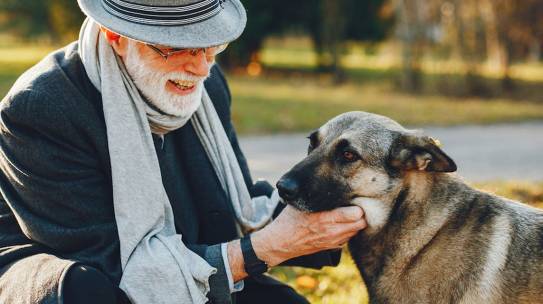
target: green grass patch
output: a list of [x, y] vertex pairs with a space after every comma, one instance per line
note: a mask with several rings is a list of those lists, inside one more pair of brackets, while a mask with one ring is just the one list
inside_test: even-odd
[[[233, 108], [233, 117], [234, 123], [240, 133], [267, 133], [307, 131], [318, 127], [336, 115], [349, 111], [366, 111], [388, 116], [406, 125], [430, 125], [443, 126], [467, 124], [485, 124], [543, 119], [543, 103], [502, 98], [491, 99], [470, 97], [447, 97], [436, 95], [412, 95], [394, 91], [387, 81], [362, 83], [351, 82], [343, 85], [334, 85], [326, 78], [308, 77], [301, 74], [296, 77], [286, 78], [278, 76], [255, 78], [239, 76], [228, 77], [234, 99]], [[379, 77], [386, 78], [383, 73], [377, 72]]]
[[[271, 270], [270, 272], [273, 276], [295, 288], [297, 291], [307, 297], [311, 303], [318, 304], [350, 304], [357, 303], [364, 304], [368, 303], [368, 295], [364, 284], [353, 261], [346, 249], [344, 251], [339, 267], [326, 267], [321, 270], [311, 270], [298, 267], [278, 267]], [[543, 182], [496, 181], [496, 182], [479, 183], [474, 186], [480, 189], [516, 200], [530, 204], [536, 207], [543, 208]]]
[[543, 182], [535, 183], [536, 182], [518, 181], [492, 181], [494, 182], [477, 183], [473, 186], [484, 191], [525, 203], [543, 209]]
[[[342, 67], [348, 70], [373, 69], [384, 70], [401, 68], [402, 44], [396, 41], [388, 41], [380, 44], [370, 45], [362, 43], [348, 43], [344, 49], [340, 60]], [[287, 68], [302, 68], [307, 69], [316, 68], [318, 61], [317, 55], [313, 49], [311, 41], [305, 37], [285, 37], [277, 39], [268, 39], [263, 49], [260, 53], [261, 61], [268, 66]], [[467, 67], [466, 63], [459, 58], [442, 58], [430, 52], [421, 59], [420, 65], [426, 74], [464, 74]], [[524, 81], [543, 81], [543, 62], [517, 62], [510, 67], [511, 76], [516, 79]], [[498, 64], [494, 62], [482, 62], [479, 66], [479, 73], [488, 78], [497, 78], [501, 77]]]
[[18, 77], [27, 69], [40, 60], [55, 48], [51, 46], [40, 47], [32, 46], [10, 46], [4, 45], [0, 47], [0, 98], [2, 98], [8, 91]]
[[[391, 62], [372, 55], [359, 54], [347, 56], [349, 81], [341, 85], [333, 84], [330, 75], [314, 73], [315, 56], [305, 47], [287, 44], [283, 50], [280, 46], [271, 46], [264, 51], [264, 61], [269, 67], [268, 71], [259, 77], [251, 77], [234, 74], [230, 75], [229, 80], [233, 96], [233, 120], [240, 134], [254, 134], [288, 132], [304, 132], [318, 127], [334, 116], [347, 111], [361, 110], [386, 115], [404, 124], [413, 126], [428, 125], [437, 125], [441, 126], [467, 124], [485, 124], [543, 119], [543, 103], [540, 97], [542, 85], [537, 79], [543, 70], [543, 66], [531, 65], [525, 75], [532, 75], [532, 80], [518, 83], [522, 89], [520, 94], [514, 95], [502, 94], [495, 90], [492, 97], [465, 97], [457, 88], [462, 81], [461, 74], [425, 74], [425, 82], [429, 86], [420, 95], [413, 95], [400, 92], [396, 89], [395, 82], [398, 78], [399, 71]], [[39, 47], [26, 45], [14, 46], [0, 45], [0, 97], [4, 96], [20, 74], [56, 47], [50, 46]], [[496, 86], [496, 79], [487, 79], [490, 89]], [[285, 71], [285, 66], [295, 67]]]
[[281, 281], [286, 283], [296, 289], [299, 293], [303, 295], [313, 304], [327, 303], [332, 304], [351, 304], [358, 303], [362, 304], [367, 303], [369, 298], [366, 288], [352, 259], [347, 250], [344, 250], [340, 264], [336, 267], [325, 267], [321, 270], [314, 270], [297, 267], [277, 267], [270, 270], [270, 274]]

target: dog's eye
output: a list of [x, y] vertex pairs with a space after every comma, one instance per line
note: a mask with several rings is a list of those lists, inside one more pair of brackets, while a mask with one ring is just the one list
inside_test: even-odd
[[356, 154], [352, 152], [348, 151], [344, 151], [342, 155], [344, 160], [349, 161], [347, 162], [352, 162], [357, 160], [358, 158]]

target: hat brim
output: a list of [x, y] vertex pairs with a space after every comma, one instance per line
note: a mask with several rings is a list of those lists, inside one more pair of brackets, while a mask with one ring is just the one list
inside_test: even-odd
[[153, 25], [140, 24], [125, 20], [111, 14], [103, 7], [101, 0], [78, 0], [80, 7], [85, 14], [99, 24], [123, 36], [140, 41], [148, 43], [181, 48], [199, 48], [213, 46], [228, 43], [238, 38], [244, 30], [246, 22], [246, 15], [245, 10], [239, 0], [229, 0], [223, 3], [223, 8], [218, 14], [205, 20], [192, 24], [175, 26]]

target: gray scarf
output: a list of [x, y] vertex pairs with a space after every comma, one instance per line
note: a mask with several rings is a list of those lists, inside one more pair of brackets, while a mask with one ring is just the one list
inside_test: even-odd
[[[206, 295], [209, 290], [209, 277], [217, 271], [198, 255], [190, 251], [182, 242], [182, 236], [175, 231], [173, 214], [170, 203], [162, 183], [160, 169], [152, 138], [150, 123], [166, 132], [180, 127], [186, 123], [186, 119], [167, 116], [157, 117], [143, 100], [120, 59], [102, 35], [97, 24], [87, 18], [82, 27], [79, 42], [79, 52], [87, 73], [94, 86], [101, 92], [107, 133], [112, 174], [114, 212], [119, 235], [121, 264], [123, 272], [120, 285], [133, 303], [207, 303]], [[278, 201], [277, 191], [270, 199], [264, 196], [251, 199], [234, 152], [208, 94], [204, 90], [201, 105], [192, 117], [191, 121], [220, 181], [232, 204], [240, 231], [251, 231], [260, 228], [269, 222]]]

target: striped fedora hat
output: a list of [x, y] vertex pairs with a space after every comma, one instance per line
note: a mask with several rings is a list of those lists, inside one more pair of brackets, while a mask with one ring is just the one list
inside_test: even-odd
[[219, 45], [233, 41], [241, 35], [246, 23], [246, 17], [245, 10], [239, 0], [78, 0], [79, 5], [85, 14], [99, 24], [117, 33], [130, 38], [148, 43], [181, 48], [198, 48]]

